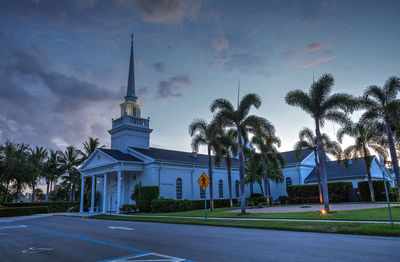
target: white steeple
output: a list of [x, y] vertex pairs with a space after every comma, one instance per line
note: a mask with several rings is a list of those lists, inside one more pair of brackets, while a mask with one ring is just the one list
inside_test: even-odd
[[137, 97], [135, 93], [134, 57], [133, 42], [133, 33], [131, 36], [131, 43], [130, 60], [128, 78], [127, 93], [125, 97], [125, 101], [120, 105], [121, 109], [121, 117], [112, 121], [112, 128], [109, 132], [111, 136], [111, 148], [120, 150], [126, 152], [128, 147], [135, 147], [148, 149], [149, 147], [150, 134], [153, 130], [149, 128], [149, 119], [141, 118], [141, 104], [137, 102]]

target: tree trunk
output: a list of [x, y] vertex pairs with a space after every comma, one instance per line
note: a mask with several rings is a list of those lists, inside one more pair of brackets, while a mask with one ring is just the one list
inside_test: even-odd
[[53, 181], [51, 179], [50, 184], [50, 192], [53, 191]]
[[[319, 196], [320, 202], [322, 205], [323, 201], [323, 195], [322, 190], [321, 177], [319, 173], [319, 170], [317, 173], [318, 184]], [[317, 150], [314, 150], [315, 160], [316, 168], [318, 171], [318, 159]]]
[[245, 194], [244, 190], [245, 188], [244, 169], [244, 165], [243, 146], [242, 141], [240, 133], [240, 127], [238, 124], [237, 128], [238, 132], [238, 144], [239, 164], [239, 171], [240, 179], [241, 207], [241, 215], [245, 215], [246, 214], [245, 205]]
[[227, 169], [228, 181], [229, 193], [230, 205], [231, 209], [233, 207], [232, 192], [232, 184], [231, 167], [231, 160], [229, 155], [229, 151], [228, 151], [226, 159]]
[[[270, 193], [268, 189], [268, 179], [267, 174], [266, 161], [265, 157], [264, 152], [261, 152], [262, 158], [262, 159], [263, 177], [265, 193], [265, 196], [267, 200], [267, 204], [270, 205], [269, 193]], [[263, 196], [264, 194], [261, 187], [261, 191], [263, 192]]]
[[49, 200], [49, 185], [50, 185], [49, 181], [47, 181], [46, 196], [46, 202], [50, 201]]
[[395, 175], [397, 183], [398, 193], [400, 198], [400, 172], [398, 162], [397, 155], [395, 147], [393, 135], [390, 125], [390, 120], [388, 116], [386, 116], [385, 119], [386, 127], [388, 136], [390, 153], [391, 158], [392, 162], [393, 168]]
[[5, 202], [8, 202], [8, 196], [9, 182], [6, 182], [6, 187], [5, 194], [4, 198]]
[[328, 213], [329, 209], [329, 198], [327, 182], [326, 167], [326, 166], [323, 147], [323, 143], [321, 139], [321, 136], [319, 123], [319, 119], [315, 119], [316, 128], [317, 144], [317, 148], [319, 161], [318, 170], [322, 180], [322, 187], [324, 204], [324, 208]]
[[262, 182], [258, 182], [260, 189], [262, 195], [264, 195], [264, 191], [262, 186]]
[[72, 185], [72, 201], [75, 201], [75, 195], [76, 185], [75, 181]]
[[32, 187], [32, 198], [31, 202], [34, 202], [35, 198], [34, 199], [35, 195], [35, 184], [33, 184]]
[[15, 201], [17, 203], [19, 199], [20, 193], [20, 185], [17, 181], [17, 195]]
[[209, 186], [210, 198], [210, 210], [213, 211], [214, 211], [213, 187], [213, 181], [212, 166], [211, 149], [209, 145], [208, 147], [208, 162], [209, 176], [210, 182]]
[[371, 202], [375, 203], [373, 202], [375, 202], [375, 198], [373, 186], [372, 179], [371, 175], [370, 168], [367, 168], [368, 179], [369, 189], [370, 190]]
[[73, 183], [71, 179], [70, 184], [70, 192], [69, 201], [72, 202], [72, 196], [73, 190], [72, 192]]

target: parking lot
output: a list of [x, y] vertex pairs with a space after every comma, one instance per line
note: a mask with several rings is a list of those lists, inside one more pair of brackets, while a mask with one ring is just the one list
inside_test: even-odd
[[400, 238], [300, 232], [222, 227], [123, 221], [91, 219], [72, 217], [44, 215], [12, 218], [0, 218], [0, 261], [55, 261], [59, 262], [68, 261], [322, 261], [384, 261], [400, 261], [400, 257], [396, 251], [400, 243]]
[[[45, 217], [35, 219], [19, 221], [10, 221], [0, 223], [0, 246], [1, 254], [0, 261], [99, 261], [186, 261], [184, 259], [133, 248], [134, 247], [122, 245], [101, 240], [102, 238], [93, 239], [85, 236], [86, 235], [83, 231], [76, 235], [56, 231], [37, 226]], [[134, 228], [130, 227], [107, 226], [103, 228], [111, 234], [117, 235], [114, 231], [129, 232], [134, 231]], [[69, 220], [77, 222], [77, 218], [65, 218], [73, 220]], [[60, 217], [53, 218], [60, 220]], [[71, 224], [71, 229], [75, 226]]]

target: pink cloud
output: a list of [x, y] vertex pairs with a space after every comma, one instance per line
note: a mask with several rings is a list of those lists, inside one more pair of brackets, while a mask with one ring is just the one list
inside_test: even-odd
[[213, 38], [211, 39], [211, 43], [213, 47], [217, 50], [218, 53], [224, 49], [228, 48], [229, 46], [229, 42], [223, 35], [221, 31], [219, 31], [217, 35]]
[[309, 52], [310, 52], [322, 49], [324, 49], [328, 48], [328, 45], [326, 43], [320, 42], [315, 42], [310, 44], [304, 49]]
[[333, 56], [328, 56], [324, 57], [321, 58], [317, 59], [316, 59], [306, 62], [302, 64], [301, 65], [302, 68], [310, 67], [311, 66], [321, 63], [331, 60], [335, 57]]

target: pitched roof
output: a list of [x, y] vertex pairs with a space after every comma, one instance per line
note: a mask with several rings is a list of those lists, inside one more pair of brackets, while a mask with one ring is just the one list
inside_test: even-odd
[[143, 161], [129, 154], [124, 153], [118, 150], [112, 149], [106, 149], [100, 148], [101, 151], [107, 154], [117, 160], [122, 161], [136, 161], [143, 162]]
[[[193, 153], [189, 152], [170, 150], [150, 147], [149, 149], [146, 149], [131, 147], [133, 150], [137, 151], [142, 154], [154, 159], [159, 160], [171, 161], [176, 162], [181, 162], [200, 165], [208, 165], [208, 155], [204, 154], [197, 154], [197, 157], [193, 157]], [[238, 159], [232, 159], [232, 167], [237, 169], [238, 165]], [[221, 160], [221, 167], [225, 166], [225, 162]], [[212, 162], [214, 165], [214, 156], [212, 156]]]
[[[339, 166], [337, 161], [332, 161], [326, 162], [326, 169], [328, 181], [333, 180], [353, 178], [360, 177], [367, 177], [367, 171], [365, 167], [364, 160], [363, 158], [358, 158], [356, 159], [351, 159], [348, 168], [341, 162]], [[317, 182], [317, 175], [318, 171], [315, 167], [310, 174], [305, 180], [305, 182]]]
[[287, 166], [299, 163], [303, 161], [308, 155], [309, 155], [314, 151], [311, 149], [304, 149], [301, 154], [299, 158], [296, 157], [295, 151], [293, 151], [281, 152], [286, 162], [286, 166]]

